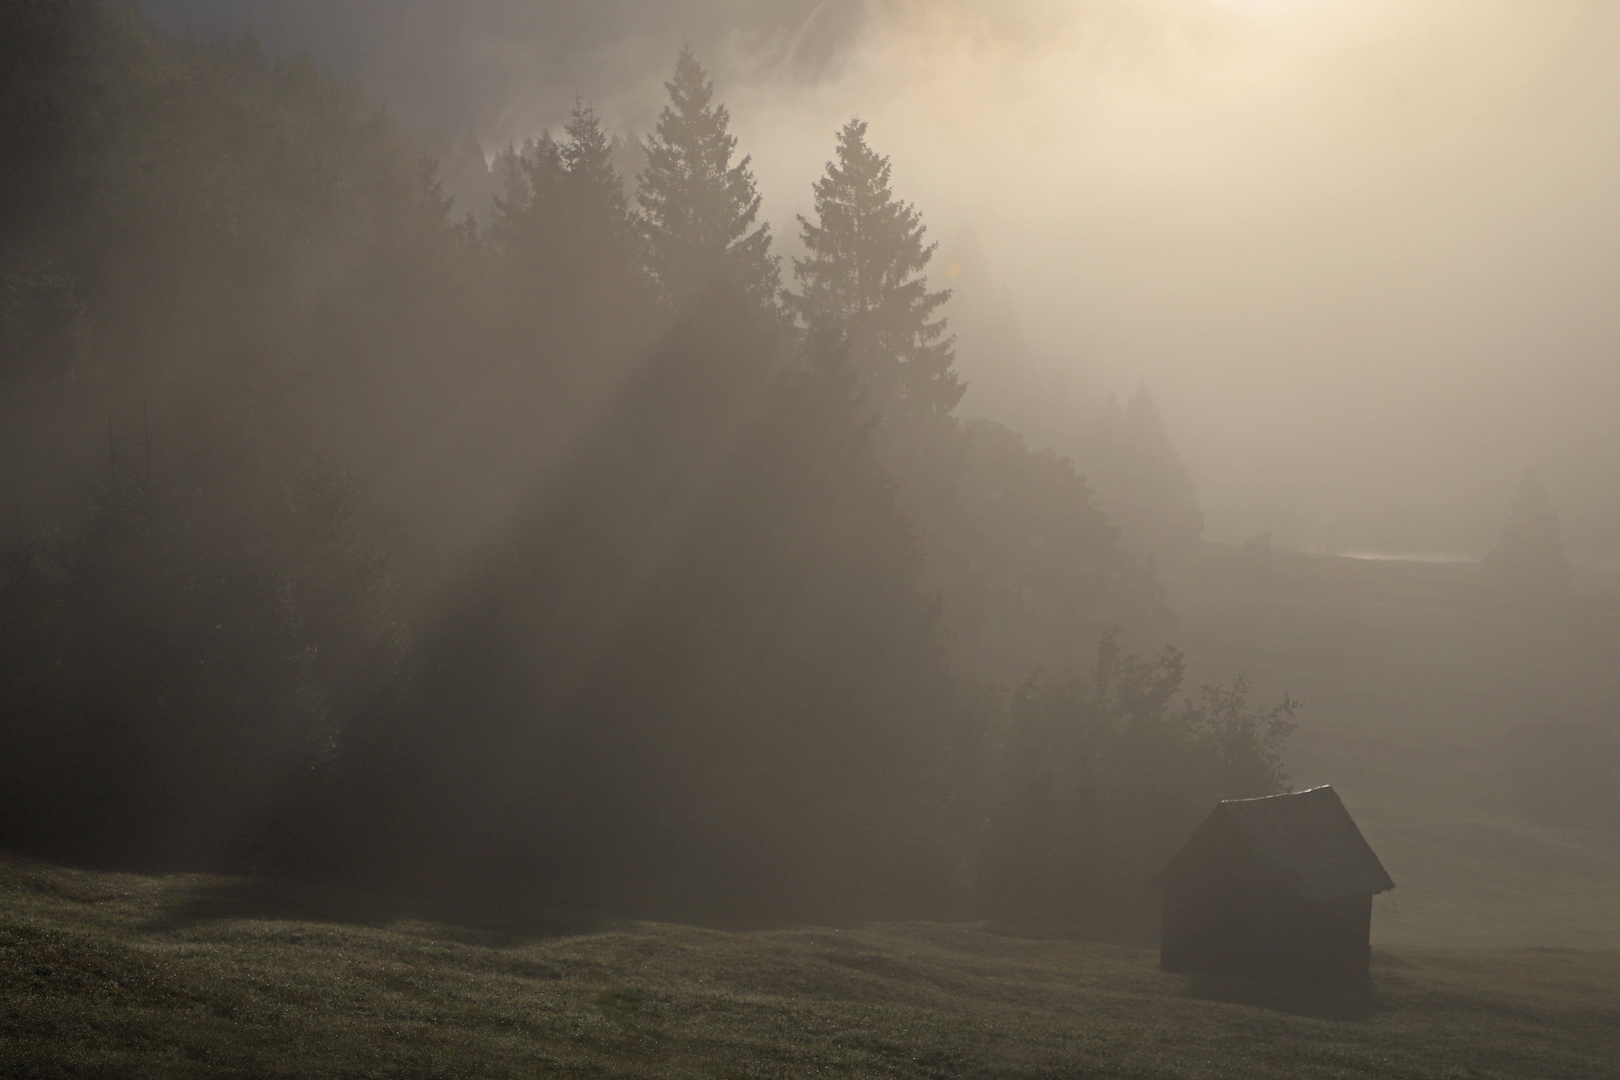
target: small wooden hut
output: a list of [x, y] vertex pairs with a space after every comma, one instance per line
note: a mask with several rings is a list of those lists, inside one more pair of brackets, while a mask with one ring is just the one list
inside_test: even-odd
[[1161, 965], [1163, 971], [1311, 980], [1365, 979], [1369, 970], [1371, 897], [1395, 886], [1332, 787], [1324, 786], [1297, 793], [1220, 803], [1152, 883], [1164, 890]]

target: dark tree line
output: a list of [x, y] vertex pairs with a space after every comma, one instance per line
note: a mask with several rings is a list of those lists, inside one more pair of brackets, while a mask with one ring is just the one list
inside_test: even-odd
[[500, 152], [494, 166], [501, 192], [487, 229], [459, 216], [427, 161], [381, 109], [310, 61], [269, 62], [254, 45], [169, 42], [114, 0], [21, 0], [0, 10], [0, 139], [13, 148], [0, 167], [0, 435], [11, 465], [0, 486], [14, 518], [0, 583], [0, 845], [129, 865], [246, 867], [444, 888], [520, 891], [564, 902], [693, 913], [930, 913], [981, 903], [1012, 917], [1062, 918], [1125, 892], [1211, 797], [1276, 791], [1283, 717], [1251, 709], [1241, 687], [1181, 703], [1177, 654], [1147, 664], [1119, 651], [1108, 625], [1157, 626], [1163, 600], [1072, 465], [992, 425], [962, 423], [943, 292], [928, 288], [931, 243], [857, 119], [840, 130], [786, 290], [749, 165], [697, 59], [683, 50], [638, 178], [617, 172], [613, 137], [582, 101], [561, 131]]

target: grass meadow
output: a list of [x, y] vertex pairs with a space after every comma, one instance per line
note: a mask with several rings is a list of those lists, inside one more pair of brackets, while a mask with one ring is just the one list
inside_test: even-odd
[[1151, 948], [1001, 935], [976, 927], [929, 924], [726, 931], [650, 923], [593, 923], [508, 907], [445, 909], [357, 893], [206, 877], [155, 878], [85, 872], [11, 861], [0, 868], [0, 1074], [9, 1077], [802, 1077], [854, 1077], [1611, 1078], [1620, 1074], [1620, 956], [1606, 950], [1407, 948], [1378, 951], [1371, 988], [1286, 992], [1260, 983], [1201, 981], [1158, 973]]
[[1168, 576], [1195, 682], [1247, 671], [1262, 698], [1288, 691], [1307, 702], [1289, 757], [1295, 784], [1334, 783], [1399, 885], [1375, 903], [1373, 979], [1365, 988], [1307, 990], [1161, 974], [1150, 945], [1027, 936], [978, 925], [912, 924], [731, 930], [597, 919], [522, 906], [455, 905], [285, 882], [112, 874], [0, 857], [0, 1077], [726, 1077], [1603, 1078], [1620, 1074], [1620, 821], [1537, 821], [1515, 779], [1511, 732], [1528, 724], [1620, 716], [1620, 610], [1610, 581], [1588, 580], [1575, 600], [1536, 606], [1491, 592], [1473, 567], [1380, 563], [1276, 553], [1263, 563], [1215, 546]]

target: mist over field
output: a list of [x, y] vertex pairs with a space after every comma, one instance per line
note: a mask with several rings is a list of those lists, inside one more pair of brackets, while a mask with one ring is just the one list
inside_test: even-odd
[[1611, 289], [1617, 222], [1608, 192], [1620, 95], [1610, 58], [1620, 25], [1604, 4], [1243, 2], [628, 4], [199, 4], [162, 0], [147, 5], [165, 25], [212, 34], [254, 29], [273, 52], [308, 50], [366, 84], [412, 120], [495, 147], [557, 125], [579, 92], [624, 136], [649, 131], [662, 95], [659, 58], [690, 40], [711, 67], [780, 238], [789, 238], [835, 129], [854, 112], [868, 120], [947, 258], [967, 231], [975, 242], [957, 307], [1005, 292], [1019, 325], [956, 311], [960, 365], [971, 386], [964, 410], [1009, 420], [1065, 453], [1064, 431], [1108, 394], [1150, 387], [1199, 483], [1211, 538], [1237, 540], [1270, 530], [1280, 543], [1326, 551], [1480, 556], [1489, 546], [1502, 508], [1525, 467], [1537, 466], [1556, 496], [1571, 548], [1608, 561], [1620, 547], [1620, 500], [1610, 479], [1620, 459], [1612, 412], [1620, 391]]
[[1363, 1080], [1620, 1076], [1620, 650], [1620, 10], [1594, 0], [4, 0], [0, 18], [0, 1075], [304, 1076], [1306, 1076]]

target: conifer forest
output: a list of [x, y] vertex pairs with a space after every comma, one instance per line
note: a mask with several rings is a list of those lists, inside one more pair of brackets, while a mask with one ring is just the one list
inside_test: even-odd
[[[429, 158], [379, 105], [310, 59], [268, 60], [250, 39], [217, 45], [167, 39], [125, 4], [29, 1], [5, 15], [7, 156], [3, 199], [6, 497], [13, 514], [0, 587], [0, 836], [21, 851], [135, 867], [253, 869], [442, 889], [517, 890], [629, 911], [796, 915], [913, 915], [1058, 905], [1117, 903], [1208, 801], [1279, 791], [1288, 708], [1172, 702], [1183, 681], [1178, 653], [1126, 651], [1111, 628], [1166, 629], [1165, 601], [1148, 556], [1128, 548], [1076, 466], [987, 421], [965, 422], [933, 239], [859, 118], [832, 134], [798, 257], [783, 261], [725, 105], [691, 49], [678, 52], [640, 173], [620, 172], [617, 138], [582, 100], [561, 127], [494, 155], [498, 193], [487, 225], [457, 212]], [[1179, 810], [1149, 827], [1124, 807], [1169, 799]], [[1142, 471], [1178, 466], [1165, 441], [1138, 454]], [[1165, 516], [1194, 507], [1190, 490], [1169, 495]]]

